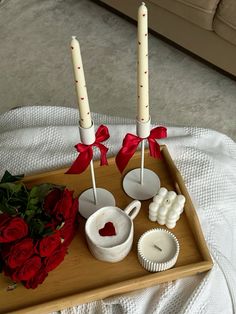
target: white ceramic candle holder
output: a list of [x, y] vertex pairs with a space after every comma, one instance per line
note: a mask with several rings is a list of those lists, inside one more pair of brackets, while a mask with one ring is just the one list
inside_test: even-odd
[[139, 137], [144, 139], [148, 137], [150, 134], [151, 122], [151, 118], [148, 118], [150, 119], [146, 122], [142, 122], [137, 119], [136, 120], [136, 133], [138, 137], [139, 135]]
[[141, 122], [136, 119], [136, 128], [137, 136], [143, 139], [141, 143], [141, 164], [140, 168], [133, 169], [126, 174], [123, 180], [123, 188], [127, 195], [134, 199], [142, 200], [146, 200], [151, 198], [156, 195], [160, 187], [160, 180], [156, 173], [144, 167], [144, 156], [145, 142], [146, 138], [150, 135], [150, 131], [151, 119], [146, 122]]
[[[93, 160], [91, 160], [90, 165], [92, 184], [93, 187], [81, 193], [79, 197], [79, 213], [86, 219], [99, 209], [105, 206], [115, 206], [115, 199], [111, 192], [105, 189], [96, 187], [96, 183], [94, 169]], [[90, 128], [82, 128], [80, 125], [79, 127], [81, 142], [86, 145], [90, 145], [94, 143], [95, 139], [95, 133], [93, 121]]]
[[177, 239], [174, 234], [165, 229], [161, 229], [155, 228], [157, 229], [152, 229], [144, 233], [140, 238], [138, 242], [138, 259], [143, 268], [144, 268], [148, 271], [153, 272], [157, 272], [166, 270], [172, 268], [176, 263], [179, 253], [180, 248], [179, 243]]
[[92, 124], [91, 127], [87, 128], [80, 127], [82, 126], [80, 124], [79, 126], [80, 138], [82, 143], [86, 145], [90, 145], [94, 143], [96, 138], [95, 137], [95, 133], [94, 124], [92, 120]]

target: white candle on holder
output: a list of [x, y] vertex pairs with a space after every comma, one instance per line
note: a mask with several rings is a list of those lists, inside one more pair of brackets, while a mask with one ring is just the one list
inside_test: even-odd
[[149, 91], [148, 68], [148, 12], [144, 2], [142, 4], [139, 8], [138, 13], [138, 60], [137, 65], [138, 69], [137, 74], [137, 83], [138, 87], [137, 89], [138, 97], [137, 120], [141, 122], [145, 122], [149, 121]]
[[86, 85], [84, 73], [82, 60], [79, 43], [75, 36], [72, 36], [71, 45], [72, 58], [74, 73], [76, 88], [77, 97], [80, 116], [80, 126], [84, 128], [90, 128], [92, 124], [88, 98]]

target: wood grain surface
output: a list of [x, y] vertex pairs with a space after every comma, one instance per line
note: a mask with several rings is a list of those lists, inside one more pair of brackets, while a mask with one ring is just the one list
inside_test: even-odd
[[[15, 290], [6, 292], [6, 288], [10, 282], [8, 278], [0, 274], [0, 313], [46, 313], [75, 305], [92, 301], [158, 284], [209, 270], [212, 266], [212, 261], [205, 241], [203, 236], [198, 218], [180, 173], [175, 166], [165, 146], [161, 146], [162, 160], [151, 158], [148, 151], [145, 152], [145, 166], [157, 173], [161, 181], [161, 185], [170, 190], [174, 190], [178, 193], [182, 193], [186, 198], [185, 210], [175, 228], [171, 230], [179, 240], [180, 246], [180, 253], [177, 263], [174, 268], [163, 272], [155, 273], [150, 273], [143, 269], [137, 260], [137, 241], [144, 232], [152, 228], [160, 227], [157, 223], [151, 222], [148, 218], [148, 206], [151, 200], [143, 201], [140, 212], [134, 221], [135, 236], [132, 250], [123, 261], [116, 263], [101, 262], [95, 259], [88, 250], [84, 232], [85, 219], [81, 217], [77, 234], [70, 246], [68, 254], [63, 263], [50, 273], [44, 283], [34, 290], [28, 290], [19, 284]], [[109, 166], [100, 167], [98, 161], [94, 163], [97, 187], [104, 187], [113, 193], [118, 207], [123, 208], [133, 200], [122, 191], [122, 178], [129, 170], [140, 167], [140, 152], [137, 152], [130, 161], [123, 175], [120, 174], [115, 164], [115, 158], [109, 158]], [[23, 180], [29, 187], [46, 182], [61, 184], [75, 191], [75, 197], [86, 189], [91, 187], [90, 169], [79, 175], [72, 175], [64, 174], [67, 168], [27, 177]]]

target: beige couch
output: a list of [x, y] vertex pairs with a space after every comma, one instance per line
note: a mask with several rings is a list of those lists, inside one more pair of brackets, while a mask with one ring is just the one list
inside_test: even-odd
[[[147, 0], [145, 2], [149, 11], [149, 28], [160, 34], [184, 48], [232, 75], [236, 76], [236, 0]], [[135, 20], [137, 13], [137, 9], [141, 2], [137, 0], [100, 0], [104, 3]]]

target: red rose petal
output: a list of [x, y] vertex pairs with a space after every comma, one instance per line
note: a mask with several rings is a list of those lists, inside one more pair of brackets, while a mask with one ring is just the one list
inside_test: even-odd
[[116, 235], [116, 231], [114, 226], [112, 222], [107, 222], [104, 226], [104, 227], [99, 230], [99, 234], [102, 236], [112, 236]]

